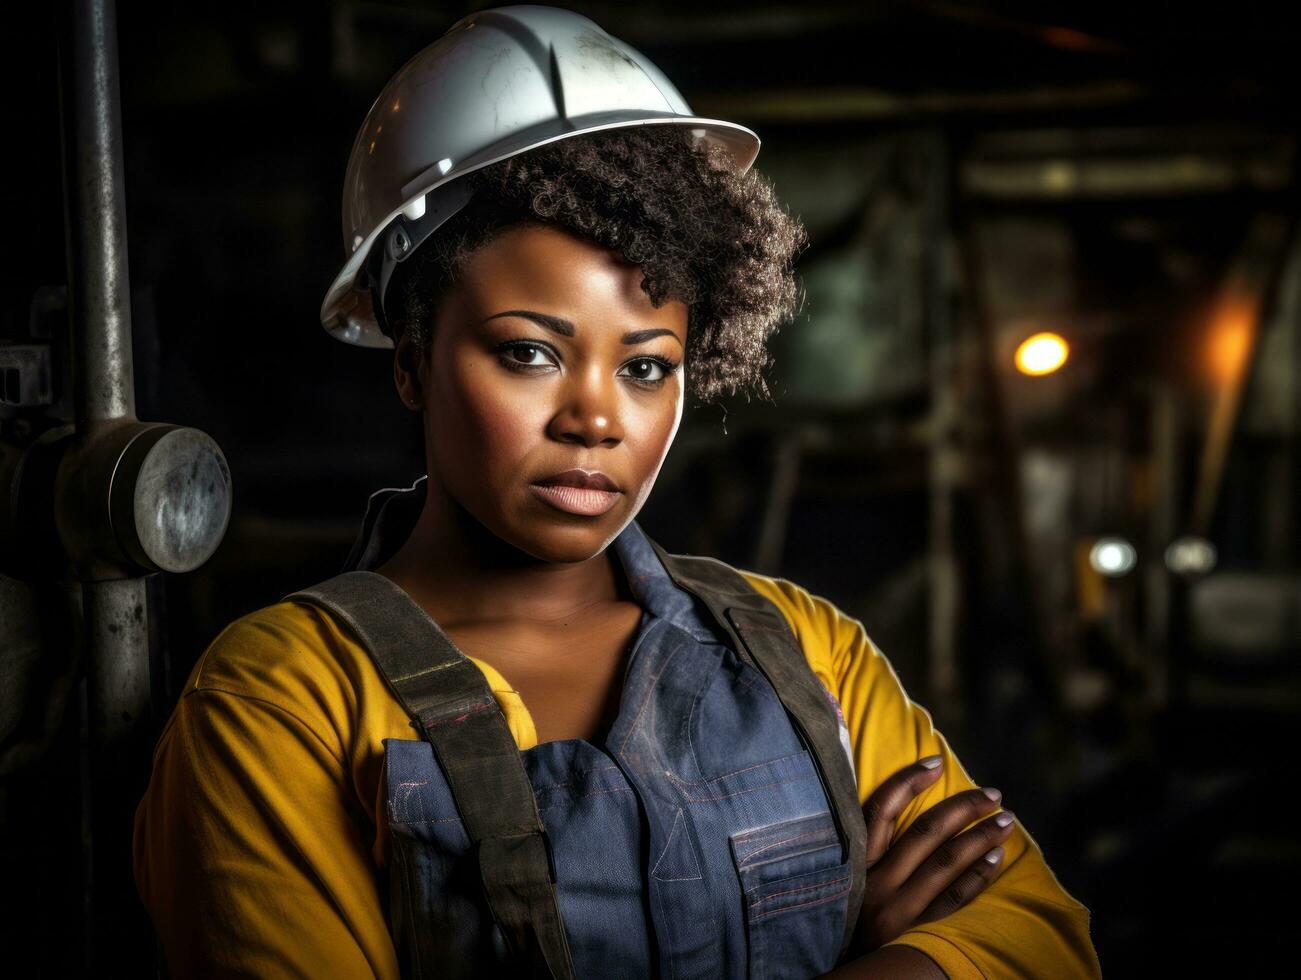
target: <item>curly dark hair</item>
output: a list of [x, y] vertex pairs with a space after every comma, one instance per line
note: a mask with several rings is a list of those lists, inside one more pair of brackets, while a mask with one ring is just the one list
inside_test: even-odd
[[393, 275], [384, 304], [393, 337], [409, 331], [417, 353], [428, 352], [434, 308], [473, 252], [513, 225], [537, 222], [559, 227], [617, 253], [643, 270], [643, 288], [656, 306], [677, 299], [689, 308], [686, 360], [687, 392], [704, 403], [739, 391], [769, 397], [763, 374], [770, 362], [765, 342], [781, 323], [794, 315], [800, 299], [792, 262], [807, 240], [801, 223], [780, 205], [768, 180], [752, 170], [742, 175], [723, 148], [695, 142], [683, 126], [646, 125], [568, 137], [464, 176], [474, 192], [469, 204], [436, 232]]

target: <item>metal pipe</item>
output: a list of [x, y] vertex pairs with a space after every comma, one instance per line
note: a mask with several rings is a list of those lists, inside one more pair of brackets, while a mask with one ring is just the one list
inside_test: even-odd
[[131, 328], [115, 0], [70, 0], [60, 59], [65, 187], [65, 217], [74, 364], [74, 411], [79, 430], [84, 423], [135, 417], [134, 382], [131, 349]]
[[83, 725], [83, 839], [82, 886], [86, 917], [83, 956], [89, 975], [124, 974], [141, 975], [152, 956], [149, 925], [135, 904], [127, 901], [133, 889], [131, 839], [132, 813], [144, 788], [149, 750], [150, 669], [146, 581], [143, 577], [83, 583], [82, 600], [87, 657]]
[[142, 650], [141, 656], [91, 657], [87, 664], [88, 690], [92, 727], [99, 743], [110, 748], [121, 745], [138, 734], [142, 719], [149, 708], [150, 676], [146, 578], [127, 578], [83, 584], [83, 611], [85, 618], [85, 642], [90, 650]]
[[[115, 0], [67, 0], [60, 40], [60, 78], [74, 404], [76, 435], [61, 468], [64, 481], [88, 491], [83, 514], [59, 513], [61, 526], [89, 522], [91, 532], [107, 524], [110, 479], [87, 485], [115, 432], [134, 423], [135, 408]], [[84, 934], [83, 960], [89, 973], [141, 975], [150, 956], [148, 923], [131, 900], [131, 818], [144, 771], [139, 760], [149, 758], [146, 744], [150, 670], [145, 581], [83, 543], [70, 550], [81, 582], [86, 680], [83, 706], [82, 795]], [[56, 494], [56, 508], [74, 498]]]

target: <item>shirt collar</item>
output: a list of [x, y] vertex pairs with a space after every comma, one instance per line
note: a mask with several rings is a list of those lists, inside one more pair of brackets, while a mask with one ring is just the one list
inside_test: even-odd
[[[610, 545], [621, 564], [633, 598], [651, 617], [668, 621], [689, 633], [699, 641], [720, 642], [716, 628], [710, 625], [710, 617], [696, 598], [674, 584], [638, 523], [632, 520]], [[343, 571], [360, 570], [373, 571], [389, 559], [405, 541], [416, 522], [424, 505], [427, 476], [421, 476], [410, 488], [383, 488], [370, 496], [359, 534], [345, 563]]]

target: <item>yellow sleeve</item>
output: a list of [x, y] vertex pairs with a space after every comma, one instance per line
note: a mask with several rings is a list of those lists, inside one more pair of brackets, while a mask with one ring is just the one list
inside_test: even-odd
[[[975, 786], [926, 711], [908, 698], [889, 663], [867, 636], [862, 625], [828, 602], [787, 581], [744, 572], [747, 581], [782, 610], [816, 675], [840, 702], [850, 734], [861, 802], [892, 773], [930, 754], [943, 756], [943, 777], [909, 806], [899, 819], [898, 834], [922, 812], [943, 799]], [[951, 978], [1099, 978], [1100, 968], [1088, 933], [1089, 911], [1062, 888], [1045, 862], [1037, 844], [1019, 824], [1006, 844], [1003, 868], [997, 879], [967, 906], [941, 920], [916, 927], [893, 941], [925, 952]]]
[[[150, 785], [135, 812], [134, 881], [153, 921], [173, 977], [375, 977], [398, 980], [398, 964], [386, 916], [388, 843], [381, 796], [385, 738], [418, 738], [406, 713], [364, 648], [331, 617], [309, 604], [278, 603], [233, 622], [199, 658], [156, 749]], [[522, 699], [490, 665], [470, 657], [484, 674], [521, 751], [536, 745], [538, 736]]]
[[[307, 604], [279, 603], [235, 621], [212, 644], [194, 668], [155, 751], [151, 779], [134, 817], [134, 871], [138, 890], [153, 921], [173, 977], [370, 977], [397, 980], [400, 971], [387, 923], [386, 857], [388, 848], [381, 795], [384, 738], [418, 739], [407, 715], [362, 646], [333, 619]], [[536, 732], [519, 696], [491, 666], [471, 657], [484, 674], [522, 751], [536, 744]]]
[[283, 604], [238, 620], [219, 636], [196, 666], [155, 752], [151, 782], [136, 812], [134, 852], [136, 885], [154, 922], [173, 977], [398, 977], [396, 958], [384, 918], [380, 884], [372, 858], [373, 821], [355, 792], [350, 741], [357, 735], [344, 710], [357, 693], [343, 669], [328, 664], [326, 623]]

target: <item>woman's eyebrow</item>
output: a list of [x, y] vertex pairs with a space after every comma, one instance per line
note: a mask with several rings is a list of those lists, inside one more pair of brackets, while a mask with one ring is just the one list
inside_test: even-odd
[[499, 318], [510, 317], [519, 317], [529, 319], [548, 330], [560, 335], [568, 337], [574, 336], [575, 330], [573, 323], [565, 319], [534, 311], [524, 310], [508, 310], [486, 318], [484, 322]]
[[626, 345], [638, 344], [658, 336], [669, 336], [681, 345], [681, 341], [674, 331], [664, 328], [651, 328], [626, 333], [621, 337], [621, 342]]
[[[544, 328], [561, 336], [573, 337], [576, 331], [573, 323], [563, 318], [531, 310], [509, 310], [487, 317], [484, 322], [494, 319], [508, 317], [521, 317], [531, 320]], [[628, 345], [638, 344], [659, 336], [668, 336], [682, 344], [675, 331], [664, 328], [649, 328], [625, 333], [621, 338], [621, 343]]]

